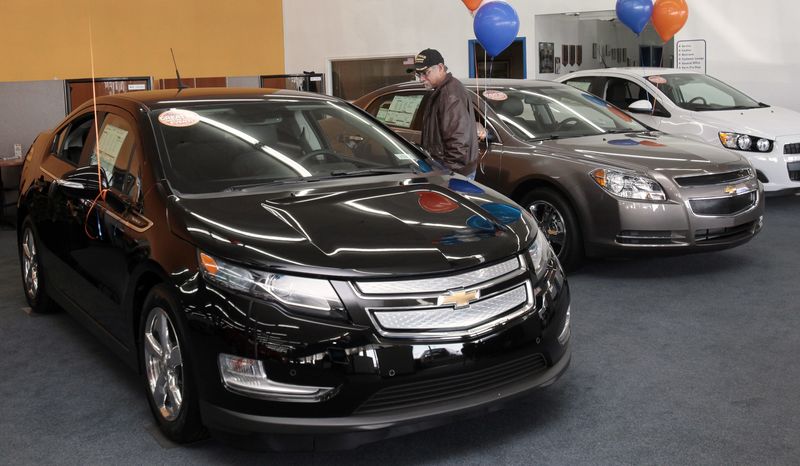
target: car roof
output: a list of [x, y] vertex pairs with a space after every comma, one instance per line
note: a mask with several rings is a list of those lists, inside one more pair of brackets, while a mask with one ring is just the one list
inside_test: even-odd
[[[169, 108], [182, 103], [186, 104], [213, 101], [225, 102], [223, 101], [260, 100], [265, 101], [277, 96], [303, 100], [309, 100], [338, 101], [336, 98], [316, 93], [277, 89], [257, 88], [188, 88], [183, 90], [174, 89], [143, 91], [138, 91], [98, 97], [97, 104], [104, 104], [119, 105], [124, 107], [135, 106], [151, 109]], [[80, 108], [93, 104], [90, 101], [86, 101]]]
[[616, 67], [612, 68], [607, 68], [575, 71], [561, 78], [569, 76], [576, 76], [616, 74], [624, 74], [645, 77], [653, 75], [680, 74], [698, 74], [697, 72], [673, 68], [647, 67]]
[[[456, 78], [464, 84], [466, 88], [485, 87], [522, 87], [546, 87], [556, 85], [561, 86], [562, 84], [554, 81], [526, 79], [492, 79]], [[423, 83], [416, 81], [409, 81], [384, 87], [372, 92], [384, 92], [388, 90], [406, 90], [419, 89], [423, 88]]]

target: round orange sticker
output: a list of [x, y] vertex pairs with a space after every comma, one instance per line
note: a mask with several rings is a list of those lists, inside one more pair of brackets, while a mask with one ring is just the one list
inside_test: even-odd
[[666, 84], [667, 80], [663, 77], [658, 75], [653, 75], [655, 76], [649, 76], [647, 79], [651, 82], [658, 85], [659, 84]]
[[496, 101], [504, 101], [509, 97], [503, 92], [495, 90], [487, 90], [483, 92], [483, 95], [486, 99]]
[[192, 111], [180, 109], [170, 109], [160, 114], [158, 117], [159, 122], [164, 125], [172, 127], [188, 127], [197, 124], [200, 120], [200, 116], [196, 113]]

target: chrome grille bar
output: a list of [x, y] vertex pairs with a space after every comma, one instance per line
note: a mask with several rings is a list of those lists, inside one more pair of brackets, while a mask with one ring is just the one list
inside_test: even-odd
[[371, 295], [408, 295], [437, 293], [460, 288], [468, 288], [509, 274], [524, 268], [520, 258], [515, 257], [501, 263], [460, 274], [440, 277], [406, 280], [382, 281], [364, 281], [356, 282], [355, 286], [359, 292], [367, 297]]

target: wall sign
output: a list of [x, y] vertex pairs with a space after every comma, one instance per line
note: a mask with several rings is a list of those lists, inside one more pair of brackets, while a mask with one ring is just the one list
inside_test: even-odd
[[676, 68], [684, 70], [693, 71], [706, 74], [706, 41], [701, 39], [699, 40], [684, 40], [676, 42]]

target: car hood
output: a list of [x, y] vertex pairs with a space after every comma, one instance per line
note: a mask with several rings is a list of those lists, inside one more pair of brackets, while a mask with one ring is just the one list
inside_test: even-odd
[[185, 197], [172, 196], [169, 205], [172, 228], [181, 228], [199, 248], [212, 255], [256, 267], [328, 276], [378, 277], [446, 272], [507, 258], [521, 251], [535, 236], [531, 218], [505, 197], [479, 184], [462, 179], [442, 176], [408, 178], [404, 175], [397, 175], [284, 185], [279, 192], [240, 193]]
[[545, 141], [538, 147], [548, 153], [553, 153], [568, 157], [572, 160], [580, 160], [597, 169], [607, 165], [645, 172], [659, 172], [674, 175], [712, 173], [727, 171], [749, 166], [748, 162], [740, 155], [730, 151], [680, 137], [667, 135], [659, 132], [610, 134]]
[[692, 112], [693, 118], [700, 122], [714, 126], [720, 131], [730, 131], [771, 139], [783, 136], [800, 135], [800, 113], [795, 111], [779, 107], [765, 107], [743, 110], [734, 110], [699, 112]]

